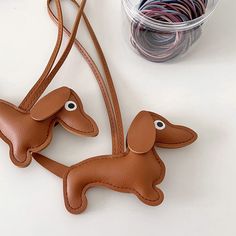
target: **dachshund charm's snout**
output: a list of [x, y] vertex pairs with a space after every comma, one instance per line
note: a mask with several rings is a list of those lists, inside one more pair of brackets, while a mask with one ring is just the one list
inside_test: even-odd
[[71, 94], [67, 102], [65, 102], [64, 109], [61, 109], [61, 110], [58, 114], [59, 123], [68, 131], [77, 135], [83, 135], [93, 137], [97, 136], [99, 132], [98, 128], [94, 120], [84, 111], [82, 103], [80, 99], [76, 93], [72, 90], [71, 89]]
[[197, 139], [198, 135], [191, 129], [187, 127], [179, 125], [175, 125], [169, 122], [168, 120], [158, 114], [152, 113], [151, 114], [154, 120], [154, 124], [156, 131], [156, 138], [155, 145], [159, 147], [172, 149], [175, 148], [179, 148], [187, 146], [193, 143]]

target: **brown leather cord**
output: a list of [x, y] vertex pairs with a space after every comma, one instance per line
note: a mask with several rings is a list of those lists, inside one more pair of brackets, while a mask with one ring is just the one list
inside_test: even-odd
[[[119, 154], [124, 153], [124, 136], [122, 120], [118, 101], [114, 86], [112, 79], [105, 57], [98, 41], [90, 23], [88, 19], [83, 12], [83, 17], [98, 54], [104, 70], [107, 82], [108, 88], [107, 88], [106, 84], [101, 75], [101, 74], [93, 60], [86, 50], [79, 41], [75, 39], [74, 43], [77, 48], [89, 65], [95, 76], [97, 80], [101, 90], [107, 109], [110, 122], [112, 136], [113, 150], [113, 154]], [[46, 157], [38, 153], [32, 153], [32, 155], [37, 162], [45, 168], [56, 175], [62, 178], [68, 169], [68, 167]], [[48, 11], [51, 17], [55, 22], [56, 24], [60, 24], [60, 19], [55, 16], [52, 11], [49, 4], [49, 9]], [[64, 32], [70, 37], [72, 33], [63, 25]], [[79, 4], [74, 0], [70, 0], [75, 4], [78, 9], [80, 9]]]
[[[82, 15], [84, 19], [90, 35], [94, 44], [100, 60], [101, 61], [107, 83], [107, 85], [93, 60], [89, 54], [86, 50], [76, 38], [74, 38], [74, 43], [77, 48], [89, 65], [100, 87], [105, 103], [108, 113], [111, 128], [112, 140], [112, 154], [118, 154], [124, 152], [124, 136], [122, 120], [118, 101], [116, 93], [112, 79], [105, 57], [90, 23], [88, 19], [84, 13]], [[38, 99], [46, 88], [48, 84], [52, 81], [52, 77], [50, 78], [41, 77], [34, 87], [26, 97], [22, 103], [21, 108], [26, 109], [30, 109]], [[61, 32], [61, 25], [64, 31], [71, 39], [72, 35], [76, 34], [77, 29], [73, 28], [72, 33], [63, 25], [63, 18], [61, 13], [60, 4], [58, 0], [56, 0], [56, 4], [58, 9], [58, 19], [50, 8], [50, 2], [53, 0], [48, 0], [48, 11], [50, 16], [58, 26], [58, 31]], [[76, 6], [79, 10], [81, 7], [75, 0], [71, 0]], [[58, 37], [62, 38], [61, 37], [61, 33], [58, 33]], [[57, 64], [54, 69], [58, 70]], [[48, 62], [51, 63], [52, 59]], [[62, 41], [59, 38], [58, 41]]]
[[[74, 42], [78, 28], [86, 2], [86, 0], [81, 0], [81, 5], [77, 14], [75, 22], [73, 28], [71, 36], [67, 45], [62, 55], [54, 67], [49, 74], [45, 77], [43, 76], [35, 85], [30, 91], [19, 107], [24, 110], [29, 111], [37, 101], [46, 89], [57, 73], [65, 61], [70, 52]], [[59, 11], [59, 16], [61, 11], [60, 8], [59, 0], [56, 0], [57, 7]], [[60, 18], [61, 21], [59, 25], [59, 30], [61, 30], [61, 25], [63, 26], [62, 16]], [[50, 60], [47, 68], [52, 67], [53, 64]], [[58, 54], [58, 48], [57, 45], [55, 50]], [[48, 0], [48, 7], [49, 7], [51, 0]], [[52, 57], [55, 62], [55, 55], [52, 55]], [[59, 35], [60, 39], [61, 35]], [[60, 49], [60, 44], [59, 47]]]
[[[111, 129], [113, 148], [113, 154], [118, 154], [124, 152], [124, 135], [123, 128], [122, 119], [120, 111], [118, 99], [116, 93], [109, 68], [102, 50], [97, 39], [97, 38], [89, 21], [85, 14], [83, 12], [83, 17], [91, 38], [94, 44], [100, 60], [102, 64], [103, 69], [105, 73], [105, 77], [107, 82], [107, 85], [93, 60], [89, 54], [86, 50], [76, 38], [74, 44], [87, 62], [92, 70], [99, 85], [105, 102], [108, 113]], [[49, 9], [50, 14], [52, 19], [58, 24], [58, 20], [51, 10]], [[65, 33], [69, 36], [71, 35], [71, 32], [63, 25]], [[79, 4], [75, 0], [71, 0], [76, 6], [79, 10]]]
[[68, 171], [69, 167], [57, 162], [42, 155], [38, 153], [32, 153], [32, 157], [42, 166], [60, 178], [63, 178], [66, 172]]
[[[39, 89], [41, 85], [48, 76], [56, 60], [58, 53], [59, 53], [63, 37], [63, 18], [60, 0], [55, 0], [57, 10], [58, 18], [59, 18], [58, 31], [57, 41], [55, 47], [47, 65], [43, 73], [37, 82], [29, 92], [19, 106], [22, 110], [26, 110], [27, 111], [31, 109], [33, 105], [33, 97], [35, 96], [35, 92]], [[48, 5], [50, 1], [48, 0]]]

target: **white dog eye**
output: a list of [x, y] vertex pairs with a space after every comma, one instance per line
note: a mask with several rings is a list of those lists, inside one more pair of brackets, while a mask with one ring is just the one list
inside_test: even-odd
[[77, 104], [73, 101], [69, 101], [65, 103], [65, 109], [68, 111], [73, 111], [77, 109]]
[[164, 122], [160, 120], [157, 120], [153, 123], [155, 124], [155, 128], [159, 130], [162, 130], [166, 128], [166, 126]]

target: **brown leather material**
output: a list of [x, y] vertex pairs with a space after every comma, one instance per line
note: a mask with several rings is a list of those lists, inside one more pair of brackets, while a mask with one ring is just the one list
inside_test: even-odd
[[[163, 117], [154, 113], [151, 113], [152, 116], [154, 120], [158, 120], [158, 119], [164, 122], [165, 124], [165, 132], [160, 132], [156, 135], [155, 146], [163, 148], [173, 149], [177, 148], [181, 148], [191, 144], [197, 139], [197, 134], [192, 130], [183, 126], [170, 124], [170, 122]], [[194, 137], [195, 139], [192, 138]]]
[[127, 137], [128, 142], [128, 146], [131, 151], [138, 154], [142, 154], [146, 153], [151, 150], [155, 142], [156, 135], [156, 131], [152, 121], [153, 121], [151, 114], [147, 112], [143, 111], [138, 114], [132, 123], [128, 133], [128, 139]]
[[[50, 93], [44, 97], [31, 109], [30, 113], [32, 118], [37, 121], [42, 121], [47, 119], [59, 111], [65, 104], [68, 100], [71, 94], [71, 90], [66, 88], [67, 87], [63, 87], [58, 89], [57, 89]], [[48, 107], [50, 107], [50, 109], [44, 109]]]
[[[38, 154], [33, 154], [36, 161], [50, 171], [63, 179], [64, 187], [64, 193], [65, 205], [68, 211], [74, 214], [82, 213], [87, 208], [87, 202], [86, 193], [89, 188], [102, 186], [116, 191], [135, 194], [142, 202], [148, 205], [155, 206], [162, 203], [164, 196], [162, 192], [156, 185], [161, 183], [165, 175], [165, 168], [164, 164], [158, 155], [155, 150], [155, 146], [160, 146], [170, 148], [177, 148], [186, 146], [194, 142], [197, 138], [197, 134], [192, 130], [183, 126], [173, 125], [163, 117], [152, 112], [142, 111], [136, 117], [130, 127], [127, 137], [127, 146], [133, 149], [128, 148], [125, 153], [118, 155], [113, 155], [101, 156], [88, 159], [70, 167], [65, 166], [61, 167], [58, 163]], [[161, 123], [163, 127], [158, 127], [157, 122]], [[152, 131], [155, 131], [154, 136]]]
[[164, 198], [162, 191], [155, 186], [163, 181], [165, 173], [165, 168], [163, 163], [153, 149], [147, 153], [140, 155], [130, 151], [122, 156], [103, 156], [87, 160], [77, 165], [70, 168], [64, 179], [64, 194], [66, 209], [73, 214], [77, 214], [81, 213], [86, 209], [87, 205], [86, 191], [90, 188], [93, 187], [103, 186], [115, 191], [134, 194], [144, 203], [148, 205], [155, 206], [161, 204]]
[[66, 166], [53, 160], [46, 157], [39, 153], [32, 153], [32, 156], [39, 164], [47, 169], [55, 175], [59, 177], [59, 178], [63, 178], [68, 171], [69, 169], [70, 168]]
[[[78, 11], [75, 22], [73, 28], [71, 36], [67, 45], [62, 55], [52, 70], [48, 71], [50, 70], [47, 68], [52, 68], [53, 63], [54, 65], [55, 60], [60, 48], [61, 42], [61, 33], [63, 24], [61, 12], [61, 8], [59, 0], [56, 0], [56, 3], [60, 18], [61, 21], [58, 27], [58, 41], [57, 39], [58, 44], [55, 48], [56, 53], [54, 52], [53, 51], [52, 57], [49, 62], [42, 76], [37, 82], [27, 95], [19, 107], [22, 109], [27, 111], [31, 109], [34, 104], [40, 97], [46, 89], [57, 73], [65, 61], [70, 52], [74, 42], [79, 25], [80, 21], [86, 2], [86, 0], [81, 0], [81, 5]], [[51, 1], [52, 0], [48, 0], [48, 7]], [[45, 72], [45, 76], [43, 76], [44, 74]]]
[[[52, 54], [47, 64], [45, 69], [37, 82], [29, 92], [23, 100], [19, 106], [19, 108], [26, 111], [31, 109], [34, 104], [37, 100], [35, 94], [35, 91], [39, 90], [40, 88], [41, 83], [46, 79], [52, 69], [57, 57], [58, 53], [59, 53], [63, 37], [63, 18], [61, 5], [60, 0], [55, 0], [58, 17], [59, 21], [58, 28], [58, 34], [56, 43]], [[49, 5], [49, 1], [47, 1], [48, 6]], [[39, 93], [39, 96], [43, 93]]]
[[[88, 136], [96, 136], [98, 133], [98, 129], [96, 124], [91, 117], [90, 117], [85, 113], [80, 99], [74, 91], [66, 87], [62, 87], [52, 92], [40, 100], [31, 111], [27, 112], [5, 101], [0, 100], [0, 137], [10, 146], [10, 156], [13, 163], [20, 167], [25, 167], [29, 165], [32, 159], [31, 154], [33, 152], [39, 152], [45, 148], [50, 144], [52, 138], [53, 128], [56, 123], [60, 123], [65, 129], [74, 134]], [[66, 102], [70, 101], [75, 107], [71, 110], [66, 107]]]
[[[83, 13], [86, 1], [82, 0], [80, 6], [76, 1], [72, 1], [78, 9], [77, 16], [71, 33], [64, 26], [61, 5], [59, 0], [55, 0], [58, 14], [58, 20], [53, 13], [50, 7], [51, 0], [47, 0], [49, 15], [58, 23], [58, 37], [57, 42], [51, 57], [41, 77], [25, 98], [19, 107], [19, 111], [26, 114], [30, 113], [33, 120], [40, 122], [48, 119], [60, 110], [61, 107], [68, 94], [63, 94], [67, 90], [55, 91], [53, 94], [51, 93], [44, 98], [35, 106], [34, 106], [38, 99], [52, 80], [60, 68], [70, 52], [73, 42], [75, 44], [91, 67], [100, 86], [108, 112], [111, 127], [112, 137], [112, 152], [115, 154], [120, 153], [124, 151], [124, 147], [123, 128], [119, 106], [119, 105], [115, 90], [109, 70], [105, 58], [91, 26], [90, 25], [88, 20], [86, 20], [86, 24], [102, 63], [105, 73], [108, 86], [107, 88], [106, 84], [92, 59], [87, 52], [75, 38], [82, 14], [85, 19], [87, 18]], [[5, 135], [6, 131], [0, 136], [8, 143], [11, 148], [11, 158], [16, 165], [23, 167], [27, 166], [31, 162], [30, 153], [32, 151], [39, 151], [46, 147], [47, 142], [43, 145], [39, 147], [32, 150], [28, 153], [26, 159], [24, 151], [21, 150], [20, 153], [15, 154], [15, 149], [22, 149], [18, 144], [19, 136], [15, 141], [12, 136], [9, 141], [8, 135]], [[80, 127], [77, 128], [73, 122], [72, 124], [70, 119], [65, 120], [66, 116], [62, 117], [57, 117], [60, 124], [66, 129], [73, 133], [78, 133], [76, 129], [80, 128], [81, 132], [85, 132], [82, 128], [89, 124], [81, 115], [80, 120]], [[54, 67], [54, 64], [60, 48], [63, 35], [63, 28], [70, 37], [69, 41], [64, 52], [58, 61]], [[95, 130], [92, 132], [87, 132], [87, 136], [93, 136], [99, 131]], [[50, 110], [46, 108], [45, 103], [52, 107]], [[50, 96], [55, 96], [57, 93], [57, 97], [50, 99]], [[92, 122], [94, 127], [97, 125], [93, 122]], [[30, 150], [33, 145], [29, 145]], [[15, 144], [17, 145], [13, 145], [13, 140]]]
[[[118, 154], [124, 152], [124, 135], [122, 119], [118, 100], [112, 78], [110, 71], [103, 52], [91, 25], [85, 13], [83, 13], [83, 17], [91, 38], [93, 42], [98, 55], [101, 62], [102, 66], [105, 76], [105, 81], [103, 78], [98, 68], [89, 54], [80, 42], [76, 38], [74, 43], [77, 48], [86, 61], [90, 67], [100, 87], [101, 93], [102, 93], [107, 110], [110, 123], [112, 138], [112, 154]], [[59, 19], [55, 16], [50, 8], [49, 4], [49, 14], [56, 24], [60, 24]], [[65, 32], [70, 38], [71, 33], [64, 25], [63, 27]], [[80, 6], [75, 0], [69, 0], [72, 1], [79, 10]]]
[[[88, 19], [84, 13], [82, 13], [84, 20], [102, 65], [105, 75], [105, 81], [93, 60], [89, 54], [79, 41], [75, 38], [79, 22], [80, 22], [81, 14], [85, 5], [85, 1], [81, 1], [81, 6], [74, 0], [70, 1], [74, 3], [78, 10], [78, 17], [76, 19], [72, 33], [63, 25], [63, 19], [60, 1], [56, 0], [57, 11], [58, 13], [58, 19], [54, 14], [50, 7], [51, 0], [47, 0], [48, 10], [50, 16], [53, 20], [58, 26], [58, 37], [56, 46], [53, 53], [43, 74], [35, 85], [27, 95], [21, 104], [20, 108], [25, 110], [29, 110], [41, 95], [46, 88], [52, 80], [58, 70], [68, 55], [71, 48], [71, 42], [74, 40], [75, 45], [90, 67], [100, 87], [104, 100], [107, 110], [111, 129], [112, 143], [112, 154], [118, 154], [124, 152], [124, 134], [121, 114], [118, 100], [115, 89], [109, 69], [105, 57], [101, 48], [91, 25]], [[57, 56], [61, 45], [62, 35], [63, 29], [70, 38], [68, 45], [59, 61], [63, 62], [56, 65], [50, 74], [50, 72]]]

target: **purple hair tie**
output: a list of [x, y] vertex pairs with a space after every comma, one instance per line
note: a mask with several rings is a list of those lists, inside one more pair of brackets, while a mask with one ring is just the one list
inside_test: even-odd
[[[200, 37], [201, 33], [201, 26], [196, 27], [193, 29], [186, 31], [164, 31], [153, 29], [145, 25], [140, 21], [133, 21], [131, 25], [131, 35], [132, 33], [131, 41], [133, 45], [142, 56], [151, 61], [156, 62], [164, 62], [174, 58], [178, 55], [185, 53], [192, 44]], [[201, 16], [205, 13], [208, 2], [208, 0], [142, 0], [138, 7], [139, 13], [141, 14], [150, 20], [150, 22], [156, 23], [156, 21], [166, 23], [179, 23], [188, 21], [193, 20]]]

